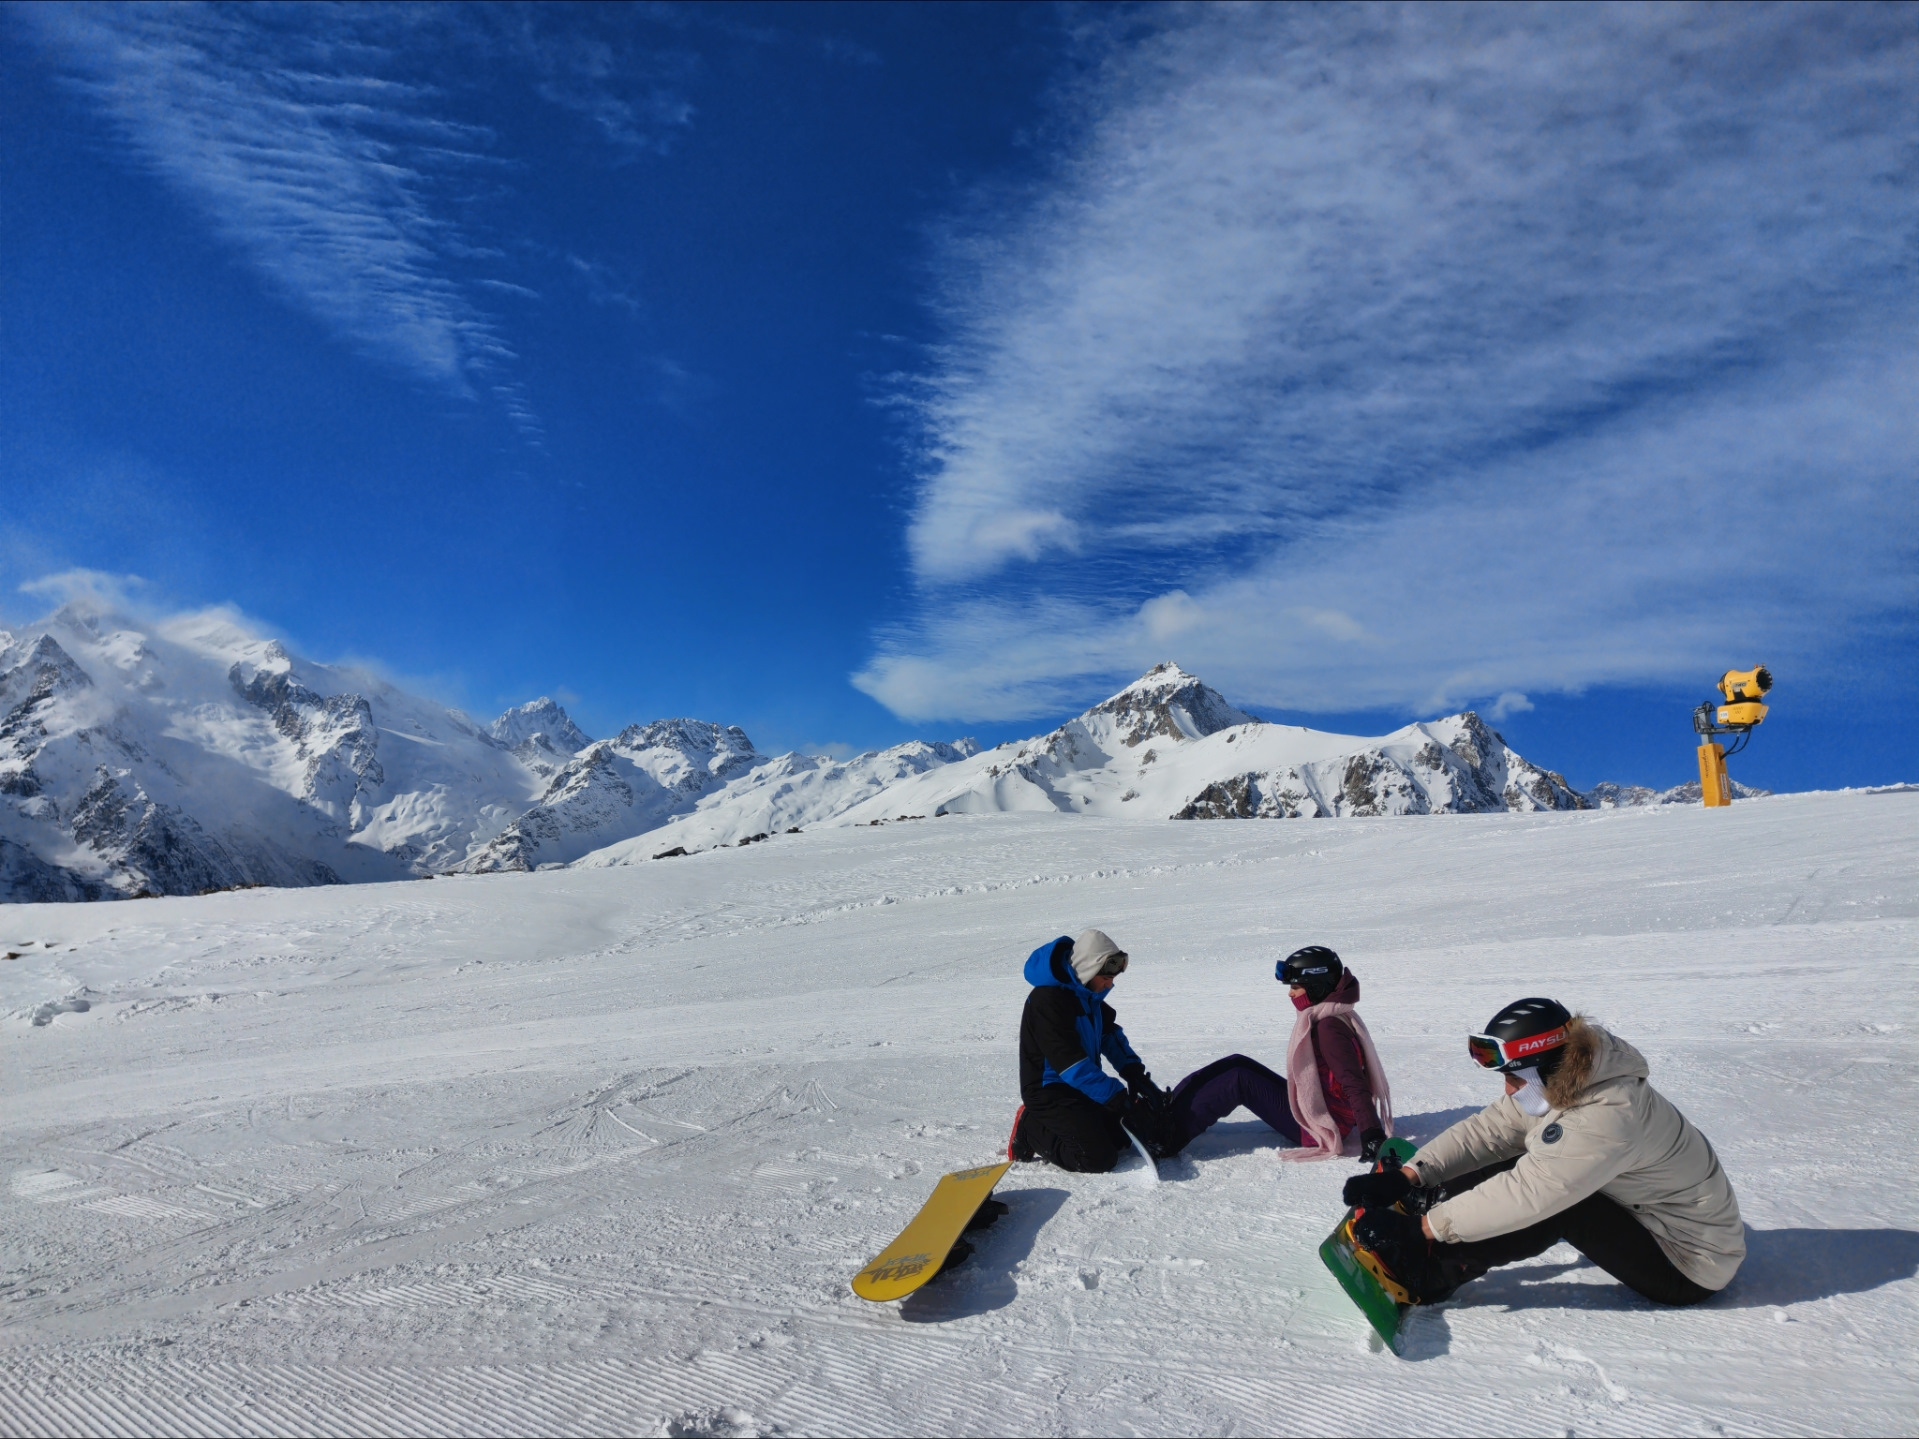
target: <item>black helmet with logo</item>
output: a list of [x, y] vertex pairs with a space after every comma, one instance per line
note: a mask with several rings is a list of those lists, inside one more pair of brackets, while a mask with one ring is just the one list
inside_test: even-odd
[[1314, 1004], [1322, 1003], [1338, 984], [1345, 972], [1339, 955], [1328, 947], [1314, 945], [1299, 949], [1276, 965], [1276, 978], [1284, 984], [1303, 988], [1309, 1001]]

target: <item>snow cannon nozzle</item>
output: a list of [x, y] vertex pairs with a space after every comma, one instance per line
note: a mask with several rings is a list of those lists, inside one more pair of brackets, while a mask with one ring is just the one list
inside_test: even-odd
[[1729, 704], [1746, 700], [1757, 701], [1772, 688], [1773, 679], [1767, 666], [1761, 665], [1747, 671], [1728, 671], [1718, 683], [1718, 687]]

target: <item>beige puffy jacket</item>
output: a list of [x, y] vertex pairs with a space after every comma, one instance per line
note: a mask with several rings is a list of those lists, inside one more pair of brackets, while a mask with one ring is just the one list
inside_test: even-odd
[[1696, 1284], [1716, 1292], [1731, 1281], [1745, 1255], [1744, 1229], [1733, 1188], [1706, 1137], [1648, 1083], [1648, 1064], [1634, 1046], [1577, 1017], [1572, 1023], [1565, 1058], [1546, 1083], [1552, 1109], [1542, 1118], [1527, 1116], [1509, 1096], [1450, 1128], [1417, 1153], [1409, 1165], [1427, 1185], [1520, 1155], [1516, 1167], [1432, 1208], [1427, 1216], [1434, 1234], [1444, 1242], [1471, 1242], [1530, 1226], [1599, 1192], [1627, 1209], [1646, 1227], [1675, 1266]]

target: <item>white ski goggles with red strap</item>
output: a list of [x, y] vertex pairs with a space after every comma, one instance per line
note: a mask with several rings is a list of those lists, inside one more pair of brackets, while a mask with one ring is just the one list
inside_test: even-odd
[[1569, 1036], [1567, 1026], [1562, 1025], [1543, 1033], [1518, 1039], [1503, 1040], [1484, 1034], [1468, 1035], [1468, 1053], [1475, 1063], [1490, 1070], [1505, 1070], [1525, 1067], [1536, 1062], [1546, 1053], [1563, 1045]]

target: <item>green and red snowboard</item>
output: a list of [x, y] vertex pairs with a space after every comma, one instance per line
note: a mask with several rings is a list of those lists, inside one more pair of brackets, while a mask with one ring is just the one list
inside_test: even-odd
[[[1357, 1246], [1353, 1233], [1354, 1212], [1350, 1209], [1319, 1249], [1320, 1256], [1345, 1292], [1361, 1310], [1388, 1348], [1392, 1348], [1402, 1318], [1408, 1306], [1406, 1291], [1380, 1270], [1372, 1256]], [[1389, 1139], [1381, 1146], [1380, 1157], [1403, 1166], [1418, 1150], [1410, 1140]]]

